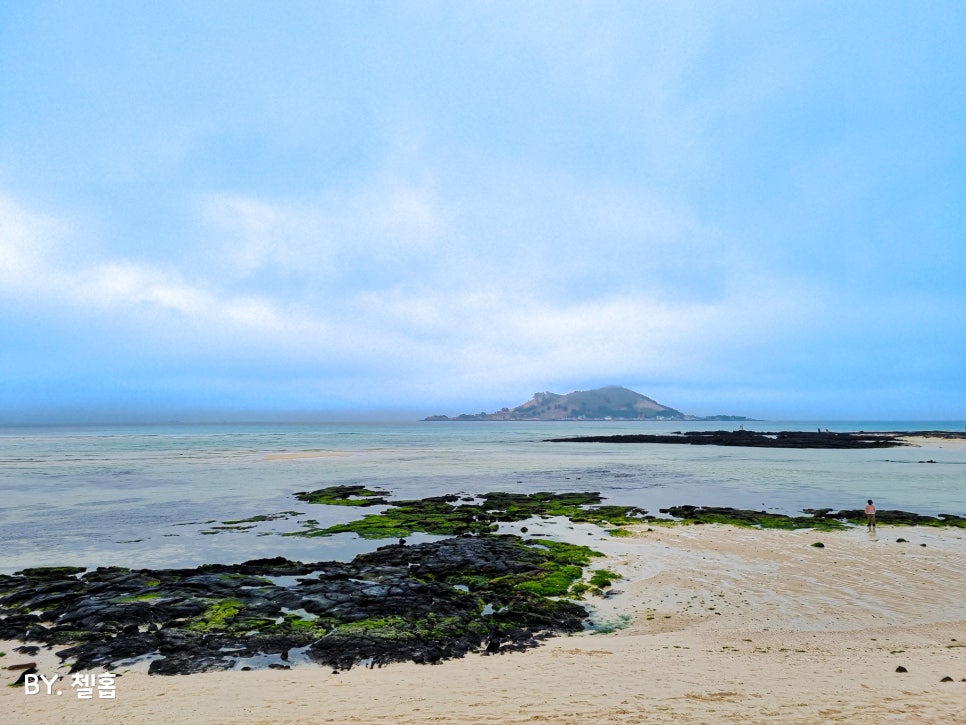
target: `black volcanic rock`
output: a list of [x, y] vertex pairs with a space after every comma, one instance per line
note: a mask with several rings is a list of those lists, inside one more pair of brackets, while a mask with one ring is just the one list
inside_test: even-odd
[[635, 434], [600, 436], [582, 436], [548, 439], [544, 442], [603, 443], [651, 443], [785, 448], [858, 449], [863, 448], [885, 448], [905, 445], [900, 438], [900, 434], [884, 433], [879, 434], [793, 431], [761, 432], [744, 430], [720, 431], [698, 431], [661, 435]]
[[434, 662], [475, 651], [520, 649], [534, 646], [548, 633], [581, 631], [587, 610], [571, 602], [547, 597], [526, 587], [536, 578], [550, 574], [557, 564], [548, 548], [513, 536], [457, 537], [413, 546], [392, 544], [348, 562], [299, 563], [276, 558], [233, 565], [207, 565], [193, 569], [129, 570], [115, 567], [78, 574], [78, 570], [38, 568], [0, 577], [0, 639], [32, 640], [52, 645], [71, 645], [57, 654], [71, 663], [71, 671], [113, 666], [136, 658], [151, 657], [151, 674], [181, 674], [230, 669], [257, 655], [277, 656], [276, 666], [283, 667], [293, 649], [302, 649], [311, 660], [337, 668], [348, 668], [365, 659], [376, 665], [397, 661]]

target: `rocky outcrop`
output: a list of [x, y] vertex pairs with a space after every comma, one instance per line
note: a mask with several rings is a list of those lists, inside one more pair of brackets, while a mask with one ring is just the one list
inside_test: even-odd
[[429, 416], [426, 421], [469, 421], [473, 420], [510, 421], [618, 420], [682, 420], [690, 417], [637, 392], [620, 386], [609, 386], [587, 391], [575, 391], [568, 394], [560, 394], [549, 392], [538, 392], [527, 402], [513, 408], [505, 408], [493, 413], [464, 414], [451, 418], [445, 415]]
[[[966, 518], [955, 514], [941, 513], [934, 517], [900, 510], [894, 510], [878, 509], [876, 513], [877, 523], [886, 525], [907, 526], [950, 526], [962, 528], [966, 528]], [[858, 524], [864, 523], [867, 519], [864, 509], [857, 509], [833, 511], [832, 509], [804, 509], [804, 513], [808, 514], [817, 519], [830, 520], [843, 520]]]
[[785, 448], [857, 449], [862, 448], [885, 448], [905, 445], [900, 434], [886, 433], [851, 433], [795, 431], [765, 432], [740, 430], [736, 431], [698, 431], [660, 435], [636, 434], [601, 436], [583, 436], [548, 439], [544, 442], [590, 443], [651, 443]]
[[208, 565], [192, 569], [134, 570], [112, 567], [82, 573], [70, 568], [36, 568], [0, 577], [0, 638], [71, 645], [57, 653], [76, 671], [99, 667], [112, 668], [136, 658], [149, 658], [152, 674], [181, 674], [241, 667], [254, 661], [283, 668], [297, 650], [301, 658], [337, 668], [347, 668], [364, 661], [374, 666], [397, 661], [433, 662], [475, 651], [485, 652], [532, 647], [551, 633], [581, 631], [587, 611], [574, 602], [544, 597], [524, 585], [556, 571], [555, 552], [513, 536], [456, 537], [428, 544], [387, 546], [346, 563], [324, 562], [307, 564], [280, 559], [255, 560], [236, 565]]

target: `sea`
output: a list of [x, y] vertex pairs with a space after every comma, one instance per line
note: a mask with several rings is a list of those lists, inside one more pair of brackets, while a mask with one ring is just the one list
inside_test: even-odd
[[[966, 430], [965, 421], [569, 422], [411, 422], [284, 424], [254, 423], [0, 428], [0, 574], [37, 566], [110, 566], [170, 568], [280, 556], [303, 561], [344, 560], [388, 542], [359, 539], [354, 533], [312, 538], [282, 535], [351, 520], [383, 509], [311, 505], [295, 499], [294, 493], [345, 484], [361, 484], [401, 500], [447, 494], [472, 495], [491, 491], [530, 492], [599, 491], [606, 504], [636, 505], [654, 514], [671, 505], [731, 506], [794, 515], [807, 508], [858, 509], [871, 497], [880, 509], [899, 509], [930, 515], [942, 513], [966, 515], [966, 447], [961, 445], [860, 450], [768, 449], [658, 444], [550, 443], [550, 437], [709, 430], [790, 430], [875, 431]], [[414, 535], [409, 542], [433, 540], [429, 535]]]

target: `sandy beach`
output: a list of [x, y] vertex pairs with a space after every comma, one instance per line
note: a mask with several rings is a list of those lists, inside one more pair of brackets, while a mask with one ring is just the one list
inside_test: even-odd
[[285, 460], [313, 459], [317, 458], [340, 457], [352, 455], [348, 452], [334, 451], [313, 450], [309, 451], [301, 451], [267, 454], [262, 458], [266, 461]]
[[962, 450], [966, 449], [966, 438], [961, 434], [957, 434], [961, 437], [945, 437], [941, 438], [912, 435], [905, 435], [900, 437], [901, 441], [910, 446], [922, 448], [935, 448], [955, 450]]
[[[377, 669], [356, 668], [338, 674], [312, 667], [165, 677], [120, 670], [114, 699], [78, 699], [68, 680], [52, 687], [63, 695], [26, 694], [22, 688], [2, 687], [3, 722], [18, 723], [574, 723], [601, 722], [642, 723], [966, 723], [966, 531], [955, 529], [880, 527], [876, 536], [862, 528], [836, 532], [758, 530], [713, 526], [638, 527], [633, 536], [587, 541], [609, 555], [601, 565], [625, 576], [608, 599], [594, 598], [599, 623], [623, 621], [626, 626], [611, 633], [558, 637], [529, 652], [469, 657], [432, 666], [399, 664]], [[0, 643], [2, 666], [33, 660], [48, 677], [56, 671], [52, 652], [31, 658], [11, 651], [15, 643]]]

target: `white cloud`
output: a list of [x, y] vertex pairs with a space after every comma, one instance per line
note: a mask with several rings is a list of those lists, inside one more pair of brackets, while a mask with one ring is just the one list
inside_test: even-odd
[[0, 194], [0, 291], [6, 289], [18, 291], [28, 289], [33, 285], [48, 286], [42, 274], [46, 258], [50, 256], [56, 247], [58, 238], [62, 237], [66, 230], [65, 226], [50, 218], [29, 211], [8, 195]]
[[203, 205], [204, 216], [211, 226], [205, 232], [211, 238], [203, 240], [196, 264], [209, 274], [243, 281], [263, 273], [302, 274], [309, 271], [317, 275], [327, 274], [333, 266], [331, 221], [320, 211], [295, 205], [281, 205], [235, 195], [216, 194], [208, 197]]
[[174, 311], [187, 316], [204, 315], [213, 305], [214, 299], [200, 290], [188, 284], [175, 272], [167, 272], [129, 261], [106, 261], [89, 267], [70, 271], [62, 269], [55, 273], [62, 276], [65, 284], [60, 293], [71, 296], [75, 303], [82, 300], [92, 305], [113, 311], [126, 309], [133, 305], [146, 305]]
[[204, 236], [202, 264], [208, 265], [214, 273], [242, 280], [275, 275], [326, 282], [358, 272], [374, 273], [386, 265], [406, 264], [432, 250], [439, 242], [445, 227], [433, 189], [389, 177], [376, 179], [371, 187], [353, 193], [332, 191], [310, 200], [272, 202], [240, 195], [212, 194], [202, 204], [204, 217], [210, 226], [198, 232]]
[[224, 369], [227, 375], [243, 366], [264, 378], [338, 381], [343, 390], [390, 386], [411, 399], [428, 389], [498, 393], [525, 381], [600, 379], [681, 378], [709, 375], [747, 348], [773, 349], [816, 311], [803, 312], [810, 292], [760, 275], [688, 211], [653, 194], [636, 194], [630, 189], [598, 188], [518, 172], [502, 187], [494, 175], [481, 185], [409, 184], [385, 176], [353, 195], [329, 195], [312, 204], [218, 195], [208, 197], [198, 236], [211, 241], [191, 259], [150, 263], [142, 259], [98, 256], [64, 264], [61, 253], [70, 240], [69, 226], [28, 214], [7, 199], [3, 251], [12, 250], [0, 288], [23, 295], [28, 309], [31, 295], [48, 298], [128, 352], [134, 366], [139, 356]]
[[[212, 279], [193, 274], [194, 281], [173, 263], [159, 265], [133, 259], [85, 257], [70, 251], [75, 235], [69, 224], [31, 213], [7, 196], [0, 200], [0, 292], [24, 314], [31, 316], [33, 307], [43, 307], [42, 315], [50, 315], [52, 309], [60, 309], [53, 320], [49, 316], [43, 321], [53, 329], [58, 325], [57, 314], [74, 325], [80, 320], [99, 330], [109, 329], [148, 339], [178, 330], [195, 329], [223, 335], [225, 327], [264, 332], [287, 328], [285, 318], [274, 301], [254, 296], [224, 295]], [[169, 329], [156, 326], [167, 315]], [[151, 322], [151, 329], [142, 329], [141, 323]]]

